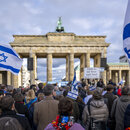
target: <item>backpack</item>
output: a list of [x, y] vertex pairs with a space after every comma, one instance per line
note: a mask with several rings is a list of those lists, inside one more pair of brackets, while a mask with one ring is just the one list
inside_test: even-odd
[[16, 118], [10, 117], [1, 117], [0, 120], [0, 130], [24, 130], [19, 122]]
[[88, 106], [88, 110], [90, 117], [89, 130], [105, 130], [106, 128], [106, 122], [105, 121], [101, 121], [95, 122], [95, 119], [91, 117], [90, 103], [92, 100], [91, 98], [87, 104]]

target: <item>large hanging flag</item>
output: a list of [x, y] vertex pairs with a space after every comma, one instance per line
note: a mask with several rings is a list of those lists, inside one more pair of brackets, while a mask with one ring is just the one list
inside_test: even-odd
[[130, 0], [128, 0], [128, 4], [127, 8], [126, 13], [124, 24], [123, 37], [123, 43], [124, 41], [123, 45], [125, 53], [128, 59], [129, 64], [130, 66]]
[[13, 49], [10, 45], [11, 44], [1, 44], [0, 42], [0, 70], [6, 70], [11, 72], [16, 75], [18, 74], [21, 68], [22, 64], [22, 59], [20, 59], [18, 55]]

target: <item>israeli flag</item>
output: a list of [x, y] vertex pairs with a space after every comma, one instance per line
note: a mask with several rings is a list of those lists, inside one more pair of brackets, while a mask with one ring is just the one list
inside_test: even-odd
[[76, 78], [76, 72], [74, 72], [74, 75], [72, 83], [71, 91], [68, 92], [67, 97], [68, 97], [72, 99], [76, 100], [78, 96], [78, 88]]
[[72, 89], [70, 90], [74, 91], [78, 91], [77, 84], [76, 76], [76, 72], [74, 72], [74, 75], [72, 83]]
[[130, 66], [130, 0], [128, 0], [128, 4], [127, 8], [126, 13], [124, 24], [123, 37], [123, 45], [125, 53], [128, 59], [128, 61]]
[[0, 42], [0, 70], [6, 70], [11, 72], [16, 75], [18, 74], [21, 68], [22, 64], [22, 59], [20, 59], [18, 55], [13, 49], [10, 45], [11, 44], [1, 44]]

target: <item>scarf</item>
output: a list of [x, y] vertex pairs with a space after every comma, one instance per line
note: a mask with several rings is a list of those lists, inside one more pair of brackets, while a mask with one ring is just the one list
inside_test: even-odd
[[56, 120], [52, 121], [52, 123], [53, 127], [57, 130], [69, 130], [69, 128], [73, 125], [74, 121], [72, 120], [74, 120], [72, 116], [71, 117], [67, 116], [58, 116], [57, 115]]

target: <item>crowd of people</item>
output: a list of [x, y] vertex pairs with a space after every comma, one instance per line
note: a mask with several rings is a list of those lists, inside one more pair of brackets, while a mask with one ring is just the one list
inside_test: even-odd
[[125, 86], [122, 84], [117, 85], [110, 80], [107, 85], [104, 84], [102, 78], [98, 82], [92, 81], [87, 83], [83, 80], [77, 84], [78, 91], [78, 95], [76, 99], [71, 98], [68, 96], [68, 92], [71, 91], [73, 85], [70, 81], [66, 86], [58, 87], [57, 84], [48, 84], [44, 85], [42, 82], [37, 85], [33, 84], [26, 88], [18, 87], [20, 88], [13, 88], [13, 86], [8, 86], [0, 83], [0, 130], [130, 130], [130, 86]]

